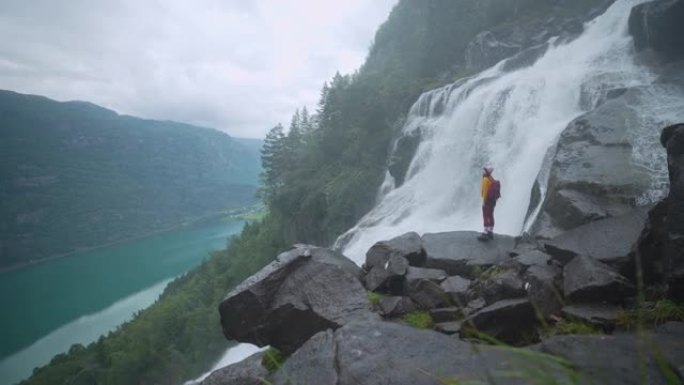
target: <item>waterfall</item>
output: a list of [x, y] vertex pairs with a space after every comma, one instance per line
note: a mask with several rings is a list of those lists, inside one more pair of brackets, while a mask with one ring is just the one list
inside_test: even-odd
[[[627, 22], [631, 8], [644, 0], [618, 0], [603, 14], [586, 24], [583, 34], [571, 42], [558, 44], [552, 39], [546, 52], [531, 66], [507, 72], [503, 62], [475, 76], [423, 94], [410, 109], [403, 131], [407, 133], [420, 130], [421, 140], [401, 186], [395, 188], [391, 176], [387, 175], [375, 207], [353, 228], [339, 238], [337, 244], [347, 256], [359, 263], [363, 262], [365, 253], [373, 243], [411, 231], [421, 233], [460, 230], [481, 230], [481, 202], [479, 194], [482, 167], [487, 164], [495, 166], [494, 175], [502, 183], [502, 199], [498, 202], [495, 213], [497, 233], [519, 235], [522, 231], [530, 199], [531, 188], [539, 172], [548, 149], [555, 144], [560, 134], [572, 120], [591, 109], [611, 89], [653, 85], [656, 76], [634, 61], [632, 40], [627, 31]], [[644, 166], [658, 168], [663, 159], [641, 155]], [[652, 129], [644, 148], [657, 144], [658, 130]]]

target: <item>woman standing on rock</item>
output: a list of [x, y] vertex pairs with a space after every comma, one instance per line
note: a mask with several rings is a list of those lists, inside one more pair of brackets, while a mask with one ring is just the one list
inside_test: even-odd
[[477, 239], [481, 241], [488, 241], [493, 239], [494, 216], [493, 214], [497, 199], [500, 198], [500, 182], [492, 177], [493, 167], [489, 166], [483, 167], [483, 175], [481, 189], [481, 196], [483, 200], [482, 213], [483, 211], [484, 232]]

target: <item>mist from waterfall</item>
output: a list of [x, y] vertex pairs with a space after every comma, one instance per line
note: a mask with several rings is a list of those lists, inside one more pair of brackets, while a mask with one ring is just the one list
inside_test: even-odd
[[[420, 233], [460, 230], [481, 230], [482, 222], [480, 191], [481, 170], [484, 165], [494, 165], [494, 176], [502, 182], [502, 194], [495, 211], [497, 233], [517, 235], [522, 232], [533, 185], [548, 149], [555, 144], [560, 134], [573, 119], [593, 108], [608, 90], [653, 84], [655, 76], [634, 61], [632, 40], [627, 31], [627, 21], [632, 7], [644, 0], [618, 0], [602, 15], [585, 25], [584, 33], [569, 43], [550, 42], [550, 49], [531, 66], [507, 72], [503, 62], [473, 77], [423, 94], [409, 111], [403, 132], [421, 131], [421, 142], [407, 172], [404, 184], [394, 189], [392, 177], [388, 174], [380, 191], [377, 204], [356, 226], [337, 240], [346, 255], [360, 264], [372, 243], [411, 231]], [[651, 137], [644, 139], [644, 149], [635, 148], [635, 161], [644, 161], [646, 167], [657, 167], [662, 159], [641, 155], [656, 142], [660, 131], [652, 129]], [[642, 121], [655, 120], [643, 115]]]

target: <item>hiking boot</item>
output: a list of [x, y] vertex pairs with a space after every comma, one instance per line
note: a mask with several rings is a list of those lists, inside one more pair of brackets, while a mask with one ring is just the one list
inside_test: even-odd
[[484, 241], [483, 242], [491, 240], [493, 238], [487, 233], [482, 233], [476, 238], [480, 241]]

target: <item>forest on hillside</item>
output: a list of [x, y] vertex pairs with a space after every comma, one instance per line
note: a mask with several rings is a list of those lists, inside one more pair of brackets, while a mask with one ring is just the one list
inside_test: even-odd
[[220, 131], [171, 122], [147, 120], [127, 116], [84, 102], [61, 103], [41, 97], [0, 91], [0, 254], [0, 268], [34, 262], [44, 258], [119, 241], [218, 215], [223, 212], [253, 204], [260, 166], [256, 146], [248, 140], [242, 144]]

